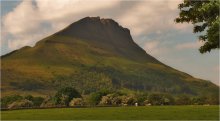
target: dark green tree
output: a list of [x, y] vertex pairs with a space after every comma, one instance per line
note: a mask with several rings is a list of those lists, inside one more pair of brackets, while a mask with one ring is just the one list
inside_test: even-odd
[[191, 104], [191, 100], [189, 96], [187, 95], [179, 95], [176, 100], [177, 101], [175, 101], [177, 105], [190, 105]]
[[144, 105], [144, 100], [145, 102], [148, 98], [148, 94], [146, 93], [142, 93], [144, 94], [137, 94], [137, 101], [139, 105]]
[[74, 98], [78, 98], [81, 97], [81, 96], [78, 91], [71, 87], [65, 87], [60, 89], [59, 89], [56, 94], [55, 93], [54, 100], [56, 105], [62, 105], [69, 106], [69, 102]]
[[173, 105], [175, 101], [172, 95], [163, 93], [153, 93], [149, 95], [148, 98], [149, 103], [151, 103], [153, 105]]
[[89, 101], [90, 105], [97, 105], [101, 100], [103, 95], [104, 96], [105, 96], [110, 93], [109, 92], [108, 90], [100, 90], [100, 91], [92, 93], [90, 95]]
[[33, 99], [33, 96], [31, 95], [27, 95], [23, 97], [25, 98], [23, 99], [26, 99], [30, 101], [34, 100]]
[[31, 95], [28, 95], [24, 96], [24, 99], [26, 99], [33, 102], [33, 106], [38, 107], [41, 105], [44, 99], [43, 97], [34, 97]]
[[219, 0], [184, 0], [184, 2], [180, 4], [179, 4], [178, 8], [180, 9], [179, 17], [175, 19], [175, 22], [179, 23], [188, 22], [186, 23], [191, 23], [194, 25], [194, 29], [193, 32], [196, 33], [201, 32], [201, 34], [199, 37], [200, 40], [204, 42], [204, 45], [200, 47], [199, 51], [202, 53], [209, 52], [213, 49], [219, 48], [219, 27], [220, 23], [219, 12], [220, 3]]
[[163, 105], [163, 95], [159, 93], [153, 93], [148, 96], [148, 101], [153, 105]]
[[19, 101], [23, 99], [23, 97], [19, 95], [12, 95], [10, 96], [6, 96], [1, 98], [1, 108], [7, 108], [8, 105], [16, 101]]
[[174, 105], [175, 101], [174, 97], [172, 95], [168, 94], [164, 94], [163, 97], [163, 104], [166, 105]]
[[219, 105], [220, 104], [219, 101], [219, 94], [218, 96], [214, 95], [209, 95], [211, 96], [207, 96], [207, 99], [205, 103], [208, 104], [215, 105]]
[[44, 99], [43, 97], [33, 97], [32, 101], [34, 106], [38, 107], [39, 106], [43, 103]]
[[207, 97], [203, 96], [199, 96], [197, 97], [193, 97], [191, 100], [192, 104], [197, 105], [201, 105], [206, 104]]

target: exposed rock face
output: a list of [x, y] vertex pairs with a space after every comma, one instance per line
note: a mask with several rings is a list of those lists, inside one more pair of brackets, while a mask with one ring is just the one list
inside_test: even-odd
[[140, 61], [140, 60], [145, 61], [158, 61], [152, 57], [148, 55], [145, 51], [136, 44], [133, 40], [130, 33], [130, 30], [119, 25], [118, 23], [111, 19], [106, 19], [98, 17], [86, 17], [70, 25], [65, 29], [57, 33], [59, 35], [65, 36], [69, 36], [82, 39], [96, 45], [109, 51], [115, 51], [115, 53], [119, 54], [119, 55]]

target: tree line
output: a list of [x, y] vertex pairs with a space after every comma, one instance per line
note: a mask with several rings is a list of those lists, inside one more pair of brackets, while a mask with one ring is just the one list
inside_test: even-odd
[[58, 107], [81, 106], [135, 106], [133, 105], [140, 106], [163, 105], [218, 105], [219, 103], [219, 99], [218, 97], [210, 96], [193, 96], [182, 94], [184, 95], [172, 95], [164, 93], [156, 93], [132, 92], [112, 91], [106, 90], [102, 90], [86, 95], [82, 95], [75, 89], [71, 87], [66, 87], [58, 90], [53, 96], [39, 97], [35, 97], [31, 95], [22, 96], [20, 95], [16, 95], [6, 96], [2, 98], [1, 99], [1, 108], [15, 109], [18, 108], [50, 107]]

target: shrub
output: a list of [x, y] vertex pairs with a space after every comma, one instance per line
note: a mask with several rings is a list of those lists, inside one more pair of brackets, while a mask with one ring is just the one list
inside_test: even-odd
[[219, 95], [215, 96], [213, 95], [209, 95], [211, 96], [207, 96], [207, 98], [205, 102], [206, 104], [215, 105], [219, 105], [220, 104], [219, 101]]
[[137, 97], [137, 101], [139, 105], [145, 105], [146, 102], [145, 102], [148, 98], [148, 94], [146, 93], [142, 93], [144, 94], [139, 94], [135, 97]]
[[158, 93], [152, 93], [154, 94], [150, 94], [148, 98], [149, 103], [153, 105], [163, 105], [163, 95]]
[[50, 96], [47, 96], [43, 101], [40, 106], [41, 107], [52, 107], [56, 106], [55, 103], [54, 99]]
[[43, 103], [44, 99], [45, 98], [39, 97], [33, 97], [32, 101], [34, 106], [38, 107]]
[[11, 109], [21, 108], [28, 107], [32, 107], [33, 106], [33, 102], [30, 101], [26, 99], [21, 100], [17, 101], [16, 101], [8, 105], [8, 108]]
[[6, 96], [2, 98], [1, 99], [1, 108], [7, 108], [9, 104], [14, 103], [12, 102], [18, 101], [23, 99], [23, 97], [19, 95], [12, 95], [10, 96]]
[[100, 102], [98, 103], [101, 105], [111, 105], [112, 104], [112, 100], [111, 97], [107, 96], [102, 96], [102, 98]]
[[32, 101], [33, 100], [33, 96], [31, 95], [27, 95], [23, 97], [25, 98], [23, 99], [26, 99]]
[[143, 105], [148, 106], [152, 105], [151, 104], [148, 100], [145, 100], [143, 103]]
[[81, 98], [74, 98], [70, 101], [69, 106], [83, 106], [84, 104], [83, 99]]
[[176, 101], [175, 101], [177, 105], [187, 105], [191, 104], [191, 100], [189, 96], [185, 95], [181, 95], [177, 97]]
[[99, 104], [100, 100], [101, 102], [102, 96], [106, 96], [109, 92], [105, 90], [104, 90], [102, 91], [101, 91], [90, 94], [90, 96], [88, 100], [88, 103], [91, 105], [95, 105]]
[[134, 95], [130, 95], [128, 96], [121, 96], [121, 101], [122, 105], [135, 105], [133, 104], [137, 103], [137, 99]]
[[175, 104], [175, 101], [172, 95], [168, 94], [160, 93], [153, 93], [148, 96], [148, 100], [146, 101], [145, 102], [145, 106], [147, 102], [148, 106], [149, 104], [154, 105], [171, 105]]
[[115, 93], [111, 94], [109, 94], [105, 96], [102, 96], [102, 98], [99, 104], [102, 105], [121, 105], [122, 101], [122, 99], [120, 95], [121, 94]]
[[121, 96], [117, 96], [113, 98], [111, 102], [113, 106], [114, 105], [121, 105], [122, 101], [123, 100], [119, 97]]
[[175, 100], [172, 95], [168, 94], [164, 94], [163, 97], [163, 105], [174, 105], [175, 104]]
[[81, 96], [78, 91], [77, 92], [74, 88], [70, 87], [64, 87], [66, 88], [62, 88], [56, 93], [54, 98], [56, 106], [57, 105], [63, 105], [68, 106], [70, 101], [74, 98], [76, 98], [81, 97]]
[[191, 99], [191, 103], [194, 105], [201, 105], [206, 104], [207, 100], [207, 98], [205, 97], [194, 97]]
[[32, 95], [28, 95], [23, 97], [25, 98], [23, 99], [26, 99], [33, 102], [33, 106], [37, 107], [41, 105], [44, 100], [44, 98], [40, 97], [33, 97]]

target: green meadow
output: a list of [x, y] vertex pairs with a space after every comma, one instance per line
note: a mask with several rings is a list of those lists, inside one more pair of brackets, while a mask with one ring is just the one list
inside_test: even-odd
[[219, 106], [142, 106], [138, 107], [105, 107], [83, 108], [65, 108], [43, 109], [26, 109], [20, 110], [2, 111], [1, 114], [2, 120], [219, 120]]

